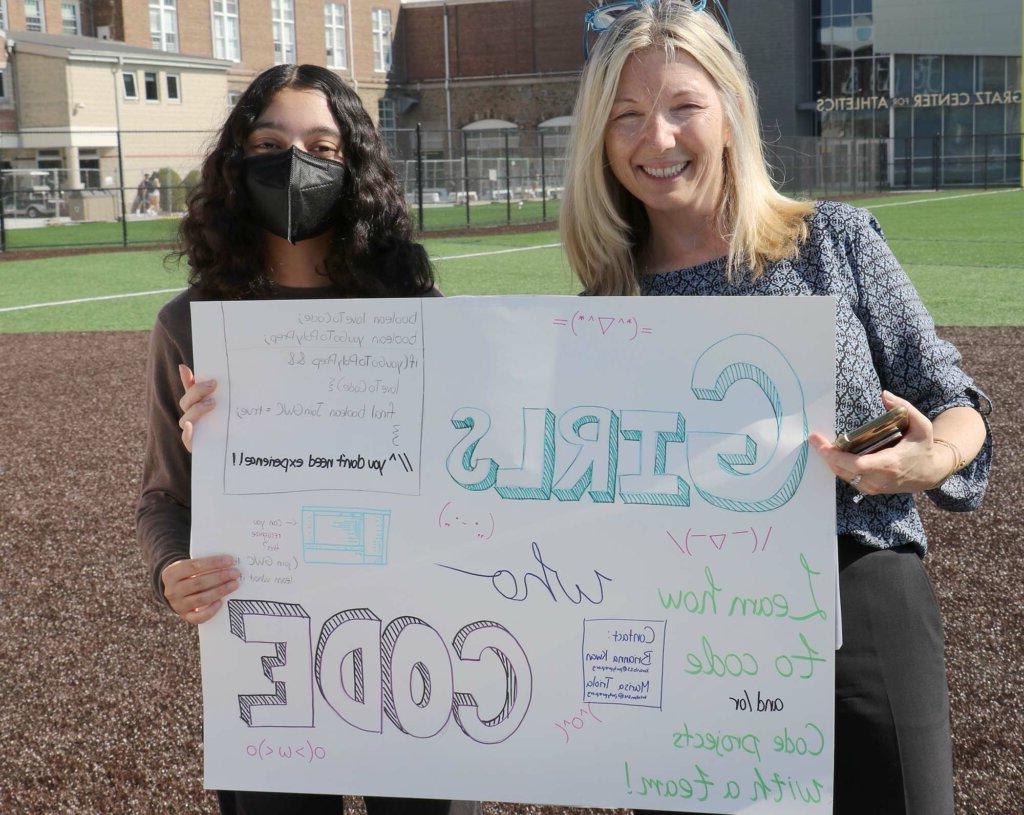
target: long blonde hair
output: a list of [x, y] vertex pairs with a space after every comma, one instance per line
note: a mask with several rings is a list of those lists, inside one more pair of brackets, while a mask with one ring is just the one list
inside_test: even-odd
[[719, 95], [731, 136], [724, 158], [724, 188], [717, 215], [718, 229], [729, 245], [726, 267], [727, 278], [734, 281], [748, 269], [754, 278], [762, 275], [768, 263], [794, 256], [808, 234], [807, 216], [813, 212], [813, 204], [791, 199], [776, 191], [767, 168], [761, 141], [755, 96], [743, 57], [719, 23], [707, 12], [696, 12], [688, 2], [665, 0], [626, 13], [602, 34], [582, 74], [569, 141], [565, 182], [566, 190], [560, 217], [562, 243], [573, 270], [591, 294], [636, 294], [638, 287], [637, 253], [643, 250], [649, 227], [644, 206], [612, 175], [604, 150], [604, 136], [622, 70], [631, 54], [653, 46], [663, 46], [669, 58], [679, 51], [689, 54], [709, 75]]

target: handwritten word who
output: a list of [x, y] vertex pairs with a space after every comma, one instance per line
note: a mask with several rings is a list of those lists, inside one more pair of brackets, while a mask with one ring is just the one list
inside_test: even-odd
[[489, 582], [495, 591], [507, 600], [523, 602], [529, 598], [531, 585], [539, 586], [539, 590], [546, 592], [550, 600], [555, 603], [564, 598], [574, 605], [581, 605], [585, 601], [593, 605], [599, 605], [604, 602], [605, 594], [604, 584], [613, 580], [609, 576], [593, 569], [596, 585], [589, 595], [578, 582], [568, 589], [558, 570], [549, 565], [545, 560], [539, 544], [535, 541], [530, 545], [534, 561], [540, 566], [539, 572], [526, 571], [520, 576], [508, 568], [501, 568], [491, 571], [478, 572], [446, 564], [436, 564], [440, 567], [467, 576], [484, 579]]

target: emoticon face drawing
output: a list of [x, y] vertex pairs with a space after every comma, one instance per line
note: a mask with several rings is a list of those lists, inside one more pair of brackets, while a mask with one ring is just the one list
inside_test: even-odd
[[494, 517], [492, 513], [474, 513], [455, 506], [454, 501], [448, 501], [443, 506], [438, 517], [438, 526], [442, 529], [451, 529], [457, 532], [462, 530], [472, 536], [474, 540], [483, 540], [488, 541], [493, 537], [495, 529]]
[[641, 326], [637, 318], [631, 315], [623, 316], [587, 314], [577, 310], [570, 319], [558, 317], [553, 320], [554, 325], [568, 327], [574, 336], [580, 337], [597, 336], [607, 336], [627, 341], [632, 341], [642, 334], [652, 334], [651, 328]]

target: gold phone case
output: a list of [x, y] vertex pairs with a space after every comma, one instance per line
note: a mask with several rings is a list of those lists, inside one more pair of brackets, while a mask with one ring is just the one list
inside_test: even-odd
[[907, 409], [901, 406], [889, 411], [877, 418], [853, 430], [839, 435], [834, 442], [835, 446], [847, 452], [858, 454], [866, 453], [896, 442], [901, 438], [909, 423]]

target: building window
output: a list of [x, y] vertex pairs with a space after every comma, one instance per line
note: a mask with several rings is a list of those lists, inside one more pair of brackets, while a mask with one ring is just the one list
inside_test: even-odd
[[326, 63], [327, 67], [343, 69], [347, 67], [346, 17], [346, 6], [335, 3], [326, 3], [325, 11]]
[[167, 74], [165, 78], [166, 82], [166, 98], [170, 101], [180, 102], [180, 79], [178, 74]]
[[211, 10], [213, 21], [213, 41], [215, 58], [234, 61], [240, 61], [240, 40], [238, 6], [237, 0], [211, 0]]
[[227, 92], [227, 103], [229, 108], [233, 108], [237, 103], [241, 97], [242, 93], [241, 91], [233, 90]]
[[7, 99], [6, 87], [5, 72], [2, 70], [0, 70], [0, 99]]
[[378, 101], [378, 125], [380, 130], [385, 131], [392, 131], [396, 129], [396, 117], [394, 101], [386, 98], [380, 98]]
[[7, 30], [7, 7], [6, 0], [0, 0], [0, 29]]
[[149, 10], [151, 41], [153, 49], [175, 52], [179, 51], [178, 42], [176, 4], [177, 0], [149, 0]]
[[80, 35], [81, 33], [79, 0], [62, 0], [61, 6], [62, 28], [62, 33], [66, 35]]
[[272, 0], [271, 5], [275, 63], [280, 64], [293, 64], [296, 59], [295, 32], [294, 0]]
[[25, 23], [27, 31], [43, 32], [45, 29], [45, 20], [43, 4], [42, 0], [25, 0]]
[[138, 95], [136, 81], [136, 76], [134, 72], [126, 71], [122, 74], [123, 79], [124, 95], [124, 99], [134, 100], [138, 99]]
[[144, 81], [145, 97], [147, 101], [159, 101], [159, 92], [156, 72], [144, 72]]
[[391, 20], [391, 11], [386, 9], [372, 9], [372, 27], [374, 62], [374, 71], [379, 72], [386, 72], [390, 70], [392, 65]]
[[100, 159], [98, 151], [83, 149], [79, 151], [79, 164], [81, 179], [86, 189], [96, 189], [100, 188]]

